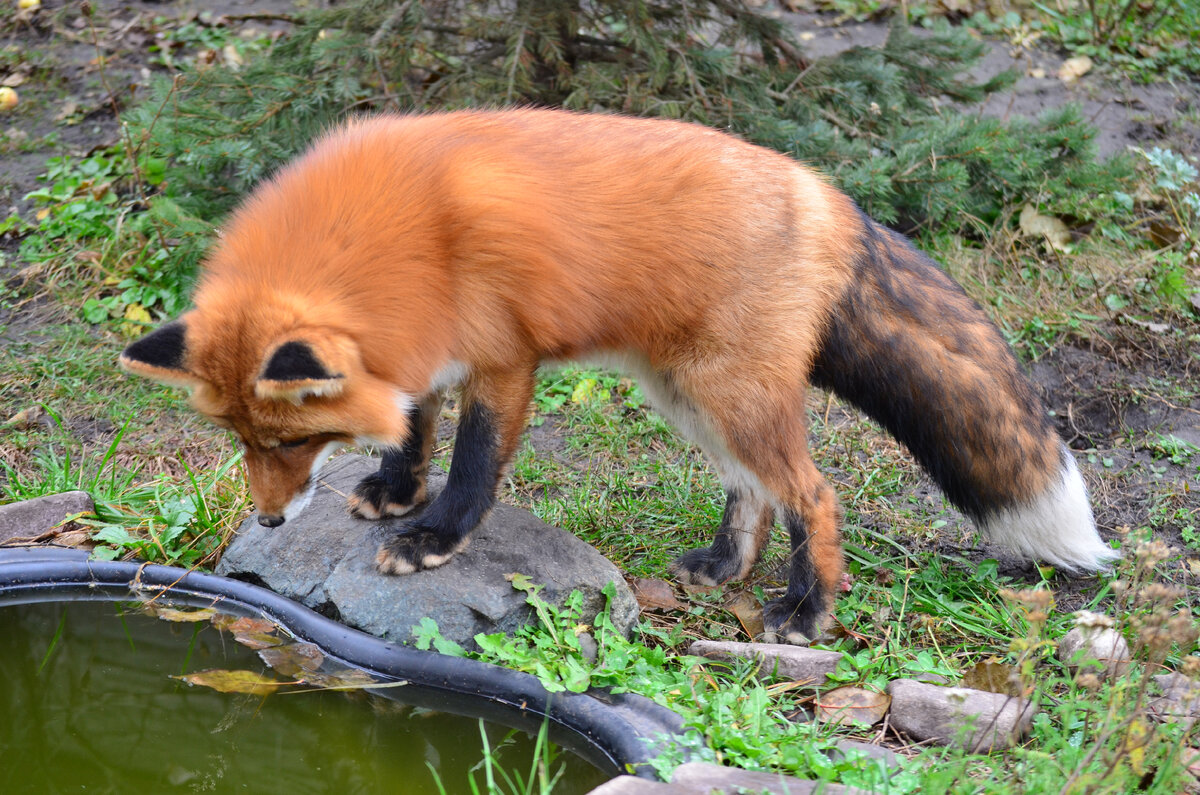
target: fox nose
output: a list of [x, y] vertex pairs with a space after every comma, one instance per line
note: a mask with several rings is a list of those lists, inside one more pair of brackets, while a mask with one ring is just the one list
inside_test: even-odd
[[262, 526], [273, 528], [283, 524], [285, 520], [284, 516], [276, 515], [259, 514], [258, 521]]

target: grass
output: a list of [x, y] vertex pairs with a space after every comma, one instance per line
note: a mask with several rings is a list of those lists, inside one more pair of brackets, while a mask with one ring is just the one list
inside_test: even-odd
[[[1037, 693], [1041, 709], [1028, 743], [1005, 754], [976, 755], [948, 749], [902, 748], [914, 761], [886, 779], [868, 763], [833, 759], [827, 752], [837, 737], [855, 733], [804, 718], [811, 699], [786, 683], [756, 678], [747, 666], [702, 666], [683, 652], [694, 637], [749, 639], [729, 603], [738, 597], [761, 602], [776, 585], [785, 545], [775, 542], [748, 582], [680, 593], [685, 610], [648, 616], [631, 642], [596, 628], [601, 657], [587, 663], [576, 640], [579, 616], [542, 607], [540, 627], [483, 645], [490, 660], [538, 673], [565, 688], [599, 685], [639, 691], [685, 714], [699, 752], [723, 763], [790, 772], [890, 792], [1174, 792], [1182, 781], [1180, 749], [1195, 739], [1178, 725], [1151, 725], [1143, 720], [1151, 672], [1196, 667], [1187, 637], [1140, 653], [1147, 664], [1116, 684], [1079, 679], [1050, 654], [1076, 608], [1116, 614], [1129, 638], [1152, 637], [1171, 609], [1195, 600], [1194, 573], [1185, 558], [1134, 561], [1122, 587], [1101, 579], [1072, 584], [1045, 571], [1019, 582], [977, 551], [975, 531], [934, 492], [899, 445], [837, 401], [815, 393], [808, 402], [814, 459], [834, 484], [843, 506], [850, 590], [839, 597], [831, 647], [845, 654], [836, 681], [879, 690], [891, 678], [933, 673], [957, 678], [984, 660], [1002, 660]], [[31, 215], [0, 222], [0, 233], [18, 241], [5, 255], [22, 276], [4, 285], [0, 339], [0, 502], [80, 487], [93, 495], [98, 513], [82, 522], [103, 556], [134, 556], [188, 566], [211, 566], [250, 505], [237, 453], [227, 436], [199, 423], [179, 394], [120, 374], [114, 357], [132, 335], [183, 306], [192, 261], [209, 227], [146, 195], [159, 165], [132, 161], [119, 146], [50, 162]], [[1200, 361], [1195, 305], [1196, 176], [1178, 155], [1153, 150], [1140, 154], [1140, 181], [1125, 194], [1078, 199], [1106, 205], [1094, 227], [1078, 228], [1064, 251], [1020, 231], [1018, 206], [990, 225], [966, 218], [961, 229], [926, 231], [922, 241], [990, 312], [1025, 360], [1053, 357], [1070, 343], [1170, 359], [1156, 377], [1101, 383], [1120, 408], [1192, 404], [1200, 390], [1190, 373]], [[603, 371], [569, 368], [540, 378], [530, 430], [506, 482], [504, 497], [593, 544], [631, 576], [664, 578], [668, 562], [684, 550], [708, 543], [722, 512], [723, 494], [708, 464], [645, 405], [635, 383]], [[1200, 549], [1200, 521], [1192, 494], [1200, 487], [1200, 455], [1193, 444], [1172, 433], [1139, 430], [1114, 439], [1083, 436], [1097, 508], [1125, 530], [1176, 533], [1191, 555]], [[222, 32], [180, 27], [163, 59], [186, 57], [217, 44], [252, 53]], [[545, 768], [519, 779], [488, 767], [483, 790], [551, 790]], [[1156, 579], [1183, 592], [1160, 593], [1157, 603], [1136, 596]], [[1058, 607], [1031, 607], [1042, 595], [1057, 590]], [[448, 442], [437, 453], [448, 464]]]

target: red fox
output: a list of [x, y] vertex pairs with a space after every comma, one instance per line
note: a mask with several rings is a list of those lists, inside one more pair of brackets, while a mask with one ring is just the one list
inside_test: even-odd
[[527, 419], [536, 370], [542, 362], [599, 358], [635, 376], [651, 403], [710, 458], [726, 490], [727, 506], [711, 546], [686, 553], [671, 568], [684, 582], [715, 584], [747, 576], [779, 519], [789, 533], [792, 560], [786, 593], [763, 608], [767, 638], [802, 644], [819, 634], [843, 570], [836, 497], [808, 454], [804, 395], [811, 384], [835, 391], [895, 435], [987, 537], [1073, 572], [1101, 569], [1117, 555], [1097, 534], [1081, 476], [997, 329], [961, 288], [902, 236], [875, 223], [821, 176], [791, 159], [711, 129], [680, 122], [525, 109], [371, 117], [337, 128], [255, 190], [232, 215], [206, 261], [191, 311], [128, 346], [120, 360], [128, 371], [191, 389], [194, 408], [240, 437], [260, 524], [277, 527], [304, 508], [323, 460], [340, 445], [357, 442], [383, 446], [381, 469], [359, 483], [349, 501], [352, 513], [366, 519], [403, 515], [425, 500], [426, 472], [444, 389], [461, 385], [461, 414], [447, 487], [387, 540], [376, 556], [381, 572], [402, 575], [442, 565], [464, 546], [489, 509]]

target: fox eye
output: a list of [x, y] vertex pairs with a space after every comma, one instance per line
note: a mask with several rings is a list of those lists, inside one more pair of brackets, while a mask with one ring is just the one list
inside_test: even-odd
[[311, 437], [303, 437], [293, 440], [281, 441], [279, 447], [287, 449], [300, 447], [308, 443]]

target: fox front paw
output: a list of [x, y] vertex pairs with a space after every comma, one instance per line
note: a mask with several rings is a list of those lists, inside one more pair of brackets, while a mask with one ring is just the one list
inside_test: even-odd
[[763, 637], [764, 642], [806, 646], [819, 636], [821, 629], [819, 620], [821, 611], [814, 603], [807, 600], [798, 600], [786, 596], [767, 602], [763, 609], [764, 632]]
[[410, 487], [401, 490], [377, 473], [373, 473], [360, 481], [348, 499], [348, 505], [351, 512], [356, 517], [371, 520], [405, 515], [425, 500], [425, 488], [423, 484], [414, 489]]
[[689, 550], [670, 564], [669, 571], [680, 583], [707, 586], [716, 586], [734, 578], [739, 569], [739, 562], [730, 556], [721, 554], [711, 547]]
[[467, 545], [468, 539], [449, 540], [433, 531], [427, 529], [417, 528], [404, 531], [385, 540], [377, 554], [376, 561], [379, 571], [384, 574], [401, 575], [438, 567], [446, 563]]

